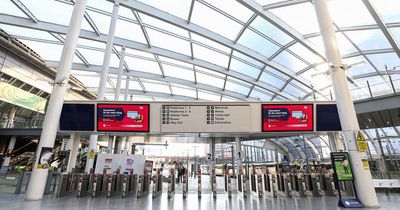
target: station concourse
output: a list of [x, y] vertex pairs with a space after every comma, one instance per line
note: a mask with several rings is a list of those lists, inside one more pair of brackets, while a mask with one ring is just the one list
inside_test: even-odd
[[0, 209], [166, 209], [346, 209], [397, 209], [400, 198], [400, 8], [395, 0], [145, 0], [3, 0], [0, 9]]

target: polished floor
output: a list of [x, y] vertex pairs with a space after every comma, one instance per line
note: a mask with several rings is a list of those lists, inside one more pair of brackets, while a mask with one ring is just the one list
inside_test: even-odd
[[[77, 198], [73, 195], [59, 198], [52, 196], [46, 196], [42, 201], [24, 201], [24, 195], [0, 195], [0, 210], [79, 210], [83, 209], [90, 210], [136, 209], [141, 210], [200, 210], [257, 210], [262, 209], [285, 210], [328, 210], [339, 209], [337, 206], [337, 199], [333, 197], [292, 198], [275, 198], [277, 199], [266, 198], [260, 199], [252, 197], [248, 198], [243, 198], [235, 194], [230, 200], [223, 194], [218, 194], [217, 198], [213, 199], [210, 194], [206, 194], [199, 200], [196, 194], [189, 194], [188, 198], [183, 199], [181, 194], [176, 194], [173, 199], [168, 199], [166, 194], [164, 194], [154, 199], [149, 196], [141, 199], [137, 199], [132, 197], [124, 199], [118, 198], [105, 199], [105, 197], [89, 198], [87, 197]], [[400, 194], [387, 195], [383, 194], [378, 194], [381, 207], [380, 209], [385, 210], [389, 209], [391, 210], [400, 209]]]

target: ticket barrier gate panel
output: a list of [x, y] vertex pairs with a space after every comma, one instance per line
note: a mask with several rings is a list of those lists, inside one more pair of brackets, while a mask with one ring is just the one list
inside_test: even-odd
[[182, 190], [183, 194], [183, 197], [184, 199], [187, 198], [188, 192], [188, 175], [183, 175], [183, 183], [182, 181], [183, 186], [182, 186], [183, 188], [183, 192]]
[[56, 194], [56, 197], [61, 197], [72, 193], [76, 193], [76, 192], [78, 188], [79, 178], [80, 177], [79, 174], [73, 173], [69, 173], [71, 174], [60, 174], [60, 179], [58, 180], [59, 182]]
[[311, 195], [309, 194], [306, 188], [305, 177], [303, 174], [299, 173], [300, 174], [290, 174], [291, 184], [291, 194], [292, 196], [301, 197], [306, 197], [307, 195]]
[[286, 174], [279, 174], [277, 175], [278, 183], [278, 195], [286, 197], [291, 197], [291, 185], [290, 176], [289, 176]]
[[319, 174], [315, 173], [313, 173], [311, 174], [312, 186], [313, 190], [312, 191], [312, 195], [315, 196], [321, 196], [323, 193], [321, 189], [320, 180]]
[[237, 176], [237, 189], [238, 193], [240, 193], [243, 198], [246, 198], [247, 196], [247, 189], [248, 191], [247, 184], [247, 177], [245, 175], [241, 174]]
[[122, 179], [121, 193], [121, 197], [123, 198], [127, 197], [132, 194], [136, 194], [138, 181], [138, 175], [136, 174], [132, 174], [128, 175], [121, 175]]
[[162, 194], [162, 181], [163, 179], [162, 175], [158, 174], [157, 174], [153, 176], [153, 186], [152, 197], [154, 198]]
[[214, 198], [218, 197], [217, 196], [217, 187], [216, 178], [216, 174], [214, 173], [212, 173], [211, 178], [211, 189], [213, 197]]
[[227, 194], [228, 198], [231, 198], [232, 196], [232, 184], [231, 177], [230, 175], [226, 175], [224, 176], [224, 180], [225, 186], [224, 184], [224, 189]]
[[139, 175], [138, 179], [137, 192], [137, 198], [140, 198], [149, 194], [149, 190], [151, 181], [151, 176], [149, 175]]
[[175, 194], [175, 172], [173, 168], [172, 170], [171, 168], [170, 173], [168, 177], [168, 199], [172, 198]]
[[202, 194], [201, 189], [201, 173], [199, 170], [197, 177], [198, 175], [198, 198], [201, 198]]
[[272, 198], [277, 197], [277, 193], [276, 191], [277, 187], [276, 184], [277, 184], [275, 176], [271, 174], [263, 174], [262, 177], [263, 194], [263, 196], [274, 197]]
[[79, 180], [77, 188], [77, 197], [80, 197], [88, 195], [91, 193], [92, 185], [92, 181], [90, 180], [94, 177], [90, 175], [92, 174], [80, 174], [79, 176]]
[[105, 175], [107, 179], [107, 198], [109, 198], [121, 193], [122, 193], [122, 187], [124, 175], [119, 174], [117, 175], [113, 175], [109, 174], [111, 175]]
[[250, 176], [250, 180], [251, 194], [256, 197], [259, 198], [261, 198], [263, 196], [262, 189], [262, 176], [260, 175], [255, 174], [251, 174]]
[[91, 179], [92, 183], [91, 196], [94, 197], [92, 198], [97, 197], [103, 194], [107, 191], [107, 185], [108, 181], [107, 176], [106, 174], [92, 174], [90, 175], [94, 178]]
[[336, 196], [337, 192], [335, 188], [333, 177], [334, 176], [330, 176], [330, 174], [326, 173], [322, 174], [321, 173], [320, 180], [321, 186], [321, 190], [323, 190], [324, 194], [328, 196]]

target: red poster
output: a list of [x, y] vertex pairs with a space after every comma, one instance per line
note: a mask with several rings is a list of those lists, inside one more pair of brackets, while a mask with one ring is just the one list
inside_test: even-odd
[[149, 132], [149, 104], [97, 104], [97, 131], [136, 132]]
[[295, 131], [313, 131], [313, 104], [262, 104], [262, 131], [265, 132]]

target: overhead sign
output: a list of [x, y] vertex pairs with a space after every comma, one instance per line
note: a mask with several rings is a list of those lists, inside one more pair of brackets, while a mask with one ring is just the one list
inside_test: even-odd
[[71, 103], [63, 104], [62, 112], [61, 113], [59, 127], [60, 131], [95, 131], [95, 104]]
[[250, 105], [211, 105], [162, 105], [161, 114], [161, 128], [162, 132], [179, 132], [183, 133], [198, 132], [222, 132], [226, 133], [233, 132], [249, 132], [250, 128]]
[[346, 152], [332, 152], [331, 155], [331, 159], [333, 168], [338, 180], [341, 181], [352, 181], [353, 179], [353, 174], [351, 165], [348, 153]]
[[342, 130], [339, 116], [338, 111], [336, 104], [316, 104], [316, 131], [340, 131]]
[[271, 132], [294, 131], [313, 131], [313, 104], [262, 104], [262, 132]]
[[97, 131], [106, 131], [129, 132], [149, 132], [149, 104], [97, 104]]

